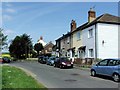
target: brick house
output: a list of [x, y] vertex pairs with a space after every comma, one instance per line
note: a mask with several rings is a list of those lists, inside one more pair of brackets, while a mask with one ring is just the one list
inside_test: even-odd
[[52, 52], [52, 49], [54, 45], [52, 42], [49, 42], [49, 43], [45, 45], [43, 51], [42, 49], [42, 54], [46, 56], [51, 56]]

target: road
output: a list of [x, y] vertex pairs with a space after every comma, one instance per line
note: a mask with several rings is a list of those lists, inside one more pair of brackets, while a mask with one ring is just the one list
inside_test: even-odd
[[20, 62], [21, 61], [17, 62], [10, 63], [10, 65], [11, 65], [23, 68], [30, 73], [40, 82], [48, 88], [118, 88], [118, 83], [115, 82], [109, 79], [107, 79], [99, 77], [92, 77], [90, 76], [90, 72], [88, 71], [77, 69], [76, 68], [70, 69], [64, 69], [54, 68], [53, 66], [49, 66], [45, 64], [41, 64], [36, 61], [26, 61]]

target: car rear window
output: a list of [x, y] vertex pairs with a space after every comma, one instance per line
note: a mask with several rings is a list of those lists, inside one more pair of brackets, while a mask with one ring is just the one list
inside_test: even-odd
[[67, 58], [61, 58], [61, 61], [69, 61], [69, 59]]

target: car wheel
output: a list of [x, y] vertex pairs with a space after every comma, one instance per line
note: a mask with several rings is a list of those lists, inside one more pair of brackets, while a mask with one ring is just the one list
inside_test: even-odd
[[73, 65], [70, 67], [73, 68]]
[[115, 73], [114, 75], [113, 73], [113, 79], [115, 82], [119, 82], [120, 81], [120, 77], [119, 74]]
[[56, 67], [56, 64], [52, 65], [55, 67]]
[[91, 76], [95, 77], [96, 75], [96, 74], [95, 70], [91, 70]]
[[61, 64], [60, 67], [61, 70], [63, 68]]

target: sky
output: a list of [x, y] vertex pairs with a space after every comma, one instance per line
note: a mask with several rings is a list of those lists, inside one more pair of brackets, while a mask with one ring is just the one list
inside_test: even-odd
[[77, 25], [77, 27], [87, 22], [88, 18], [88, 12], [90, 9], [90, 8], [95, 6], [94, 10], [96, 11], [96, 17], [97, 17], [105, 13], [108, 13], [113, 15], [118, 16], [118, 3], [116, 2], [2, 2], [2, 28], [5, 30], [3, 31], [5, 35], [8, 35], [8, 42], [14, 39], [17, 35], [21, 35], [25, 33], [29, 35], [32, 39], [33, 44], [37, 43], [37, 40], [41, 37], [39, 36], [43, 36], [44, 41], [47, 43], [51, 40], [54, 44], [55, 42], [55, 40], [64, 34], [66, 34], [69, 30], [70, 32], [70, 24], [72, 19], [74, 19], [76, 21]]

